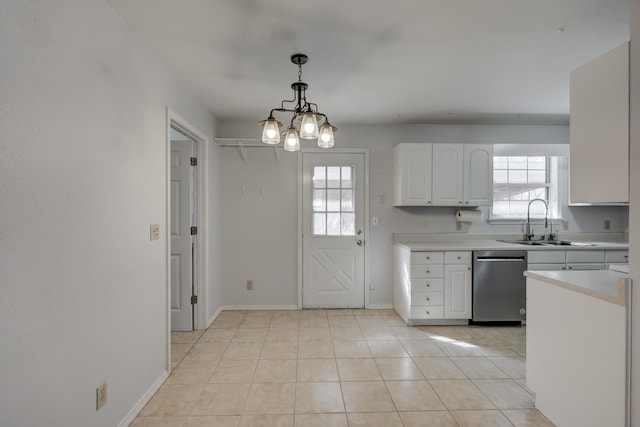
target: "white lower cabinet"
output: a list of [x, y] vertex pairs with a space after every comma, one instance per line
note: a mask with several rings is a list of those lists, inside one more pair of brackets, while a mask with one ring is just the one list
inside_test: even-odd
[[407, 324], [429, 323], [430, 320], [438, 323], [466, 323], [471, 317], [471, 251], [445, 251], [411, 252], [406, 248], [395, 246], [394, 251], [394, 308]]

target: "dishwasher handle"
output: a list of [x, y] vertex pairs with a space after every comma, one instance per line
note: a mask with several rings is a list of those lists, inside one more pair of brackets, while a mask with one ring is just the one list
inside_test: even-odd
[[477, 256], [475, 260], [482, 262], [526, 262], [526, 256]]

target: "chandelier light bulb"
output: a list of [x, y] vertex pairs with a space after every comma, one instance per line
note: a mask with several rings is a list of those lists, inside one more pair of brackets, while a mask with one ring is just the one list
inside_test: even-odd
[[305, 112], [302, 117], [300, 137], [304, 139], [314, 139], [318, 138], [318, 126], [317, 121], [316, 114], [312, 112]]
[[274, 145], [280, 143], [280, 132], [279, 132], [281, 124], [274, 118], [271, 117], [263, 122], [262, 143]]
[[318, 142], [318, 147], [323, 148], [331, 148], [334, 146], [334, 142], [333, 127], [329, 123], [325, 122], [320, 128]]
[[286, 135], [285, 134], [284, 147], [285, 151], [296, 151], [300, 150], [300, 145], [298, 131], [292, 124], [288, 129]]

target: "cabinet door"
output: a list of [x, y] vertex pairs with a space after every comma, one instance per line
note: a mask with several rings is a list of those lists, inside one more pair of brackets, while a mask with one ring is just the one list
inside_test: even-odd
[[493, 145], [482, 145], [464, 144], [463, 193], [463, 199], [464, 205], [475, 206], [491, 206], [493, 201]]
[[447, 319], [471, 319], [471, 300], [472, 296], [471, 281], [471, 267], [462, 265], [445, 265], [445, 272], [444, 317]]
[[624, 203], [629, 201], [629, 44], [628, 42], [572, 71], [570, 75], [570, 197], [571, 203]]
[[605, 257], [606, 263], [628, 263], [628, 250], [606, 250]]
[[600, 263], [604, 264], [605, 260], [605, 251], [601, 250], [567, 250], [566, 255], [566, 260], [567, 264], [572, 263]]
[[426, 206], [431, 204], [432, 192], [431, 182], [432, 150], [432, 144], [398, 144], [394, 149], [394, 199], [393, 201], [395, 206]]
[[462, 204], [463, 188], [463, 144], [433, 144], [433, 163], [432, 186], [432, 195], [433, 205], [442, 206], [458, 206]]

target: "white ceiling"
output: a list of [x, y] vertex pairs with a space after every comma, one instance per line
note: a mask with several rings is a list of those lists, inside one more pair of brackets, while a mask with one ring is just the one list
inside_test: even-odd
[[291, 54], [301, 52], [309, 55], [309, 62], [303, 68], [302, 80], [309, 84], [307, 99], [317, 104], [336, 126], [347, 123], [497, 123], [549, 124], [567, 123], [569, 106], [569, 71], [628, 40], [630, 1], [624, 0], [273, 0], [107, 0], [121, 17], [153, 48], [216, 116], [223, 120], [257, 120], [266, 118], [270, 109], [279, 105], [281, 100], [292, 98], [291, 83], [297, 80], [297, 67], [288, 60]]

